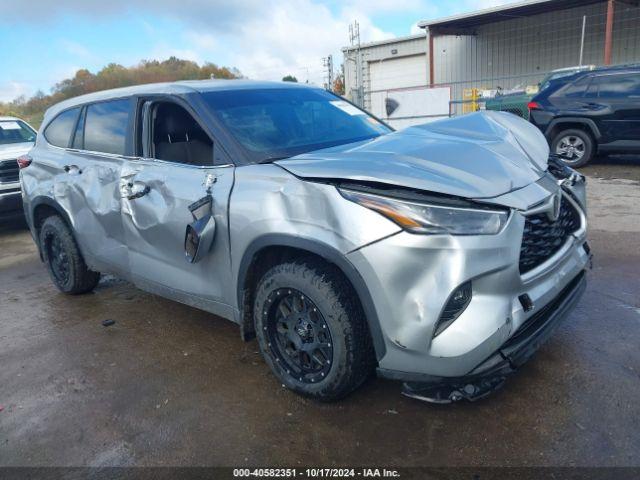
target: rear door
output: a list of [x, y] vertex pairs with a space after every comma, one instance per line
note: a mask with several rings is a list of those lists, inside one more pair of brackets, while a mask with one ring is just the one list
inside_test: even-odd
[[73, 219], [75, 233], [85, 255], [93, 266], [101, 271], [113, 272], [128, 279], [129, 263], [121, 215], [120, 180], [120, 172], [131, 147], [131, 116], [133, 103], [131, 97], [92, 103], [84, 106], [80, 114], [70, 146], [66, 152], [62, 168], [67, 179], [65, 189], [68, 196], [70, 215]]
[[627, 144], [632, 147], [640, 147], [640, 72], [636, 73], [608, 73], [595, 77], [587, 95], [587, 100], [597, 114], [597, 119], [604, 143], [617, 142], [622, 145]]
[[[121, 174], [121, 187], [123, 206], [123, 222], [126, 235], [133, 281], [142, 288], [227, 317], [232, 317], [232, 309], [228, 304], [231, 290], [228, 221], [228, 201], [234, 179], [234, 168], [193, 110], [185, 103], [163, 97], [163, 100], [148, 98], [139, 100], [137, 127], [142, 150], [140, 159], [128, 161]], [[207, 230], [209, 237], [204, 239], [197, 259], [188, 256], [186, 250], [187, 230], [195, 225], [197, 216], [204, 220], [198, 224]]]

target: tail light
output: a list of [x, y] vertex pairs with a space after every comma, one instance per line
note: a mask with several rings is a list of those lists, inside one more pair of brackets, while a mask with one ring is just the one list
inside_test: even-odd
[[32, 162], [32, 157], [28, 155], [23, 155], [19, 157], [18, 156], [17, 161], [18, 167], [21, 169], [28, 167]]
[[527, 106], [529, 110], [533, 110], [542, 109], [541, 105], [538, 102], [532, 101], [528, 103]]

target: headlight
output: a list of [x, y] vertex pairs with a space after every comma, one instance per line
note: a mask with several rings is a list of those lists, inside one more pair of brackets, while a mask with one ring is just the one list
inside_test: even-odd
[[418, 203], [349, 190], [339, 188], [340, 193], [347, 199], [379, 213], [391, 220], [406, 230], [414, 233], [431, 234], [474, 235], [489, 235], [499, 233], [508, 220], [509, 215], [508, 211], [488, 210]]

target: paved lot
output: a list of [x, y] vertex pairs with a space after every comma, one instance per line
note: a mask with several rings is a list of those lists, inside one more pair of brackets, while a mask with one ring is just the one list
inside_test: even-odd
[[[113, 279], [104, 280], [94, 294], [67, 298], [52, 287], [26, 229], [4, 225], [0, 235], [0, 465], [329, 465], [632, 465], [640, 465], [640, 206], [640, 164], [618, 159], [589, 167], [591, 242], [596, 258], [585, 299], [558, 332], [504, 389], [484, 401], [446, 406], [429, 405], [399, 396], [399, 384], [374, 379], [342, 403], [323, 405], [302, 399], [280, 387], [261, 359], [255, 342], [243, 344], [235, 325], [203, 312], [141, 292], [129, 284]], [[116, 319], [116, 325], [104, 329], [101, 320]]]

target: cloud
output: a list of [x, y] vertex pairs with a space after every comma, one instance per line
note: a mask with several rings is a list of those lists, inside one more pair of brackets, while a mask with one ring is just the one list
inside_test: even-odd
[[[321, 58], [332, 53], [336, 69], [342, 62], [341, 48], [349, 43], [348, 34], [349, 24], [355, 20], [359, 21], [362, 42], [377, 41], [395, 36], [376, 25], [375, 20], [386, 16], [411, 15], [414, 23], [407, 22], [406, 33], [419, 33], [414, 24], [423, 19], [505, 3], [510, 0], [463, 0], [453, 5], [433, 0], [330, 0], [322, 4], [319, 0], [180, 0], [154, 0], [152, 13], [148, 3], [141, 0], [111, 0], [104, 2], [81, 0], [32, 0], [5, 2], [0, 22], [26, 22], [37, 27], [71, 15], [93, 21], [97, 18], [101, 21], [116, 20], [126, 14], [140, 18], [140, 33], [152, 39], [153, 47], [148, 51], [138, 51], [134, 49], [126, 54], [129, 59], [134, 52], [141, 58], [164, 59], [172, 55], [199, 62], [208, 61], [239, 68], [242, 73], [251, 78], [274, 80], [293, 73], [299, 80], [322, 84], [324, 76]], [[162, 29], [154, 23], [154, 19], [168, 19], [179, 24], [185, 32], [177, 38], [167, 38]], [[79, 58], [91, 53], [81, 45], [68, 42], [65, 49]], [[103, 62], [118, 61], [118, 58], [105, 58]]]
[[71, 55], [79, 57], [90, 58], [92, 55], [88, 48], [76, 42], [71, 41], [64, 39], [60, 41], [60, 43], [65, 52]]
[[347, 6], [337, 13], [332, 12], [327, 6], [318, 4], [308, 0], [293, 0], [272, 6], [268, 13], [261, 17], [249, 19], [244, 22], [236, 36], [237, 44], [231, 46], [231, 52], [236, 60], [235, 64], [243, 73], [251, 78], [278, 79], [287, 74], [292, 74], [302, 81], [308, 80], [313, 83], [322, 84], [324, 74], [321, 59], [331, 53], [334, 57], [334, 63], [337, 67], [341, 62], [341, 47], [348, 43], [348, 25], [355, 18], [359, 18], [361, 34], [363, 41], [388, 38], [393, 36], [374, 26], [367, 16], [358, 11], [355, 7]]
[[33, 88], [29, 85], [25, 83], [9, 81], [4, 83], [0, 84], [0, 102], [6, 102], [11, 101], [23, 95], [27, 96], [33, 92]]
[[185, 35], [185, 40], [202, 50], [209, 51], [215, 50], [219, 46], [219, 42], [217, 40], [215, 36], [209, 33], [191, 32], [187, 32]]

